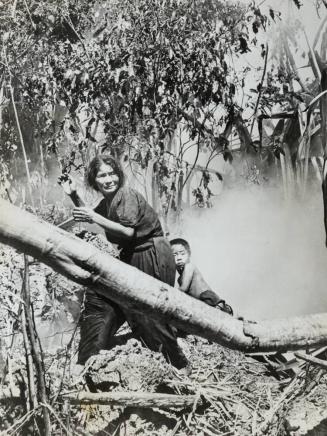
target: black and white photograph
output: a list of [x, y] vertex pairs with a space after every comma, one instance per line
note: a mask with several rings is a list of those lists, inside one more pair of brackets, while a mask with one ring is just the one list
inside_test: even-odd
[[0, 0], [0, 436], [327, 436], [327, 0]]

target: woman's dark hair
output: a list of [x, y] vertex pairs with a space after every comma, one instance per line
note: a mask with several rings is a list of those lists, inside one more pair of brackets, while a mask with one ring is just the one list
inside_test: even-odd
[[180, 238], [176, 238], [172, 240], [171, 239], [170, 244], [171, 246], [176, 245], [182, 245], [190, 255], [191, 252], [191, 249], [189, 243], [184, 239]]
[[107, 155], [101, 154], [92, 159], [87, 169], [86, 175], [86, 179], [89, 186], [98, 192], [98, 188], [95, 180], [98, 172], [102, 164], [110, 165], [115, 173], [116, 173], [119, 179], [119, 188], [124, 185], [125, 180], [125, 176], [122, 169], [120, 164], [117, 160], [112, 157]]

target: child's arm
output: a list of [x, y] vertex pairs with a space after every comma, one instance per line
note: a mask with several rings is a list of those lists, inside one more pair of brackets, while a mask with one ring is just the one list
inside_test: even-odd
[[219, 309], [228, 314], [233, 315], [233, 310], [230, 305], [229, 305], [214, 292], [210, 290], [201, 293], [199, 297], [200, 300], [211, 306], [219, 308]]
[[218, 304], [221, 300], [219, 296], [214, 292], [210, 290], [209, 290], [202, 292], [199, 297], [199, 299], [209, 305], [214, 307], [218, 305]]
[[194, 270], [194, 266], [190, 263], [186, 263], [182, 274], [179, 279], [179, 290], [186, 293], [188, 292], [192, 281]]

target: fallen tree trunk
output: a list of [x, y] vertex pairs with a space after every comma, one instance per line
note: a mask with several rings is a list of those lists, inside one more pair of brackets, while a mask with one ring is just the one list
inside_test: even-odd
[[188, 407], [193, 406], [195, 402], [200, 405], [203, 401], [196, 395], [180, 395], [142, 392], [111, 392], [109, 393], [105, 392], [101, 393], [79, 392], [71, 393], [63, 394], [62, 397], [70, 400], [71, 404], [90, 404], [113, 405], [127, 407], [134, 407], [147, 408], [158, 407], [162, 408], [183, 407]]
[[36, 258], [76, 282], [93, 288], [129, 310], [145, 314], [150, 317], [163, 319], [177, 327], [230, 348], [248, 352], [280, 351], [302, 349], [312, 346], [327, 345], [327, 314], [317, 314], [280, 320], [264, 321], [257, 323], [238, 320], [187, 295], [147, 275], [135, 268], [125, 264], [61, 229], [49, 224], [1, 199], [0, 201], [0, 241], [18, 249]]

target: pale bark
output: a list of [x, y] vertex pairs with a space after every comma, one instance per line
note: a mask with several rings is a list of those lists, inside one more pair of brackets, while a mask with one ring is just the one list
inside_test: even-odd
[[36, 258], [76, 282], [91, 287], [124, 307], [125, 310], [132, 310], [156, 319], [160, 318], [188, 332], [208, 339], [230, 348], [248, 352], [280, 351], [302, 349], [312, 346], [327, 345], [327, 314], [318, 314], [279, 320], [261, 321], [257, 323], [238, 320], [187, 295], [147, 275], [135, 268], [125, 264], [61, 229], [49, 224], [1, 199], [0, 201], [0, 241], [16, 248]]

